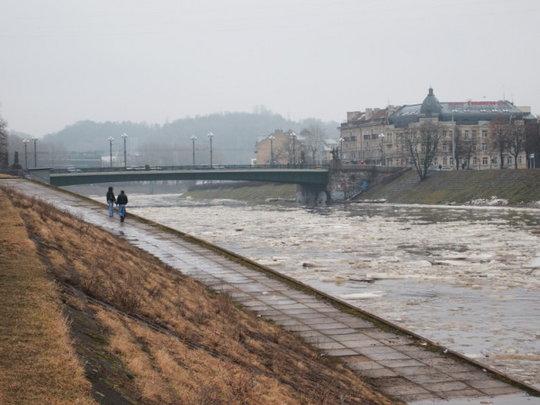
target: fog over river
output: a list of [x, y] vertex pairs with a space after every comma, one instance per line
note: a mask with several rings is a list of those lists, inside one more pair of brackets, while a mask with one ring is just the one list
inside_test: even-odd
[[130, 195], [130, 211], [177, 229], [187, 232], [239, 253], [341, 298], [361, 308], [397, 323], [453, 349], [492, 365], [522, 380], [540, 387], [540, 210], [372, 204], [355, 204], [316, 209], [270, 205], [249, 205], [231, 200], [193, 201], [177, 195]]

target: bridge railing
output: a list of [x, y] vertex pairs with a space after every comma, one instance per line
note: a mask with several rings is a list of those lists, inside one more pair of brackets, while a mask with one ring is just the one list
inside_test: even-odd
[[287, 164], [285, 165], [211, 165], [186, 165], [166, 166], [156, 165], [158, 166], [148, 165], [142, 166], [114, 167], [97, 167], [75, 168], [53, 168], [49, 170], [52, 174], [75, 173], [113, 172], [134, 171], [164, 171], [187, 170], [218, 170], [222, 169], [237, 170], [275, 169], [328, 169], [329, 165]]

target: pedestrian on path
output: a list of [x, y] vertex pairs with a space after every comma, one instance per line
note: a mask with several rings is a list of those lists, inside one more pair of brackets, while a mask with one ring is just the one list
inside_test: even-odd
[[126, 206], [128, 202], [128, 200], [127, 196], [124, 191], [123, 189], [118, 196], [116, 202], [119, 208], [119, 213], [121, 223], [122, 221], [123, 223], [126, 215]]
[[108, 205], [108, 209], [109, 217], [113, 217], [114, 213], [114, 205], [116, 201], [116, 199], [113, 191], [113, 187], [109, 187], [106, 196], [106, 200]]

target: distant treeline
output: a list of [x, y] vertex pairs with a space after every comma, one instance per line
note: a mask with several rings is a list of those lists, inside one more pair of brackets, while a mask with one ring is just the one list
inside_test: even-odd
[[[109, 137], [113, 137], [113, 153], [118, 164], [123, 161], [123, 141], [120, 136], [125, 132], [128, 136], [127, 140], [129, 160], [134, 164], [190, 164], [192, 160], [192, 136], [196, 136], [196, 163], [205, 164], [209, 159], [209, 142], [207, 134], [210, 130], [213, 134], [214, 163], [249, 163], [254, 156], [255, 142], [277, 129], [301, 131], [301, 129], [318, 127], [328, 139], [338, 137], [337, 122], [326, 122], [316, 119], [309, 119], [294, 121], [261, 107], [252, 112], [230, 112], [183, 118], [162, 125], [130, 122], [108, 122], [80, 121], [57, 132], [46, 135], [38, 141], [38, 166], [43, 166], [50, 162], [55, 165], [64, 160], [69, 153], [93, 152], [98, 156], [109, 156]], [[25, 146], [20, 142], [25, 135], [13, 136], [10, 144], [11, 154], [17, 150], [22, 161]], [[33, 144], [28, 144], [29, 167], [33, 166]]]

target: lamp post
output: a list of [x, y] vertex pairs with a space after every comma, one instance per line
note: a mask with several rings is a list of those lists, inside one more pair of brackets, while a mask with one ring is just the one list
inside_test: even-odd
[[275, 138], [273, 135], [271, 135], [267, 138], [270, 140], [270, 165], [273, 166], [274, 166], [274, 155], [273, 146], [273, 142]]
[[127, 141], [128, 135], [125, 133], [124, 132], [121, 136], [121, 138], [123, 139], [123, 143], [124, 151], [123, 149], [124, 155], [124, 169], [127, 169]]
[[380, 133], [378, 137], [379, 139], [379, 144], [381, 155], [381, 166], [384, 166], [385, 164], [384, 159], [385, 161], [384, 154], [384, 137], [385, 137], [384, 133]]
[[196, 163], [195, 156], [195, 142], [197, 139], [197, 137], [193, 135], [190, 139], [192, 140], [192, 165], [194, 168]]
[[214, 135], [210, 130], [207, 135], [209, 139], [210, 149], [210, 168], [214, 167], [213, 166], [213, 139]]
[[34, 168], [37, 168], [37, 138], [33, 138], [34, 154]]
[[27, 151], [28, 143], [31, 141], [28, 139], [23, 139], [24, 147], [25, 165], [25, 170], [28, 170], [28, 149]]
[[293, 165], [296, 166], [296, 142], [297, 136], [295, 132], [293, 131], [291, 131], [290, 135], [292, 139], [293, 145], [292, 143], [293, 155]]
[[109, 137], [108, 139], [110, 148], [110, 166], [112, 169], [113, 165], [112, 148], [113, 141], [114, 139], [113, 137]]

